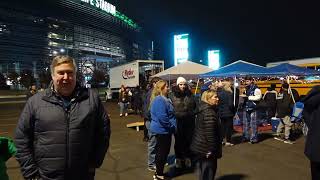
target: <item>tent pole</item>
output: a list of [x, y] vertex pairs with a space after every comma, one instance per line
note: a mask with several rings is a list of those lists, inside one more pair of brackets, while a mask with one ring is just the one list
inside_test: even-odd
[[195, 95], [196, 95], [199, 83], [200, 78], [198, 78], [196, 88], [194, 94]]
[[236, 76], [234, 76], [234, 86], [233, 84], [234, 88], [234, 103], [233, 101], [235, 107], [236, 105]]
[[289, 86], [288, 90], [294, 103], [296, 103], [296, 102], [293, 95], [291, 88], [290, 82], [290, 78], [288, 74], [286, 78], [287, 80], [287, 82]]

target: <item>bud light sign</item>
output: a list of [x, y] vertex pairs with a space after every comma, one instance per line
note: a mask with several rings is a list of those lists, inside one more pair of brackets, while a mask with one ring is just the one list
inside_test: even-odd
[[133, 71], [130, 67], [130, 69], [124, 69], [126, 70], [122, 71], [122, 75], [123, 79], [131, 79], [135, 78], [134, 71], [134, 69]]

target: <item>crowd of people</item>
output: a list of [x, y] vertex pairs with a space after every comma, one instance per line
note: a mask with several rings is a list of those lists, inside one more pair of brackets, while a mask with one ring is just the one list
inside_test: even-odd
[[[174, 149], [175, 153], [175, 167], [178, 171], [194, 167], [194, 162], [198, 161], [199, 179], [213, 179], [217, 166], [217, 159], [222, 156], [222, 147], [223, 137], [221, 131], [232, 127], [228, 126], [221, 127], [219, 116], [220, 111], [218, 106], [219, 96], [225, 96], [222, 86], [229, 90], [231, 90], [230, 83], [221, 83], [221, 87], [218, 91], [213, 89], [206, 91], [202, 94], [201, 100], [198, 100], [192, 93], [185, 78], [179, 77], [176, 82], [176, 86], [172, 87], [171, 93], [169, 92], [168, 83], [160, 78], [153, 78], [144, 103], [144, 111], [146, 128], [148, 131], [148, 170], [155, 171], [154, 180], [165, 179], [164, 167], [167, 161], [168, 156], [170, 149], [173, 135], [175, 139]], [[233, 106], [232, 91], [228, 91], [231, 98], [224, 103], [226, 107], [230, 105], [232, 115], [225, 113], [224, 117], [228, 118], [233, 117], [235, 110]], [[230, 139], [226, 139], [228, 144], [231, 144], [231, 134]], [[225, 130], [225, 134], [229, 133], [232, 130]], [[229, 135], [224, 136], [229, 138]]]
[[[120, 116], [128, 116], [127, 106], [132, 103], [134, 111], [144, 116], [145, 126], [145, 137], [148, 142], [148, 170], [154, 171], [153, 180], [167, 179], [164, 169], [170, 151], [173, 135], [175, 139], [174, 149], [175, 153], [175, 167], [178, 171], [197, 167], [199, 180], [213, 180], [217, 169], [217, 160], [222, 157], [222, 146], [233, 146], [232, 136], [233, 130], [233, 118], [237, 112], [243, 114], [243, 142], [254, 144], [259, 142], [258, 129], [258, 117], [260, 112], [265, 112], [267, 119], [278, 117], [280, 121], [275, 138], [289, 144], [293, 144], [290, 139], [290, 129], [293, 123], [290, 118], [296, 94], [285, 82], [278, 93], [273, 84], [264, 95], [251, 77], [245, 78], [245, 89], [242, 94], [239, 89], [232, 87], [232, 82], [227, 80], [215, 82], [197, 98], [193, 95], [186, 79], [182, 77], [177, 78], [176, 84], [170, 91], [168, 82], [156, 77], [150, 81], [148, 90], [144, 93], [139, 86], [132, 91], [122, 85], [119, 95]], [[16, 129], [14, 140], [0, 137], [0, 179], [8, 179], [5, 163], [11, 156], [15, 156], [20, 165], [22, 176], [27, 180], [50, 179], [67, 179], [90, 180], [94, 179], [96, 169], [101, 166], [108, 148], [111, 131], [109, 117], [96, 91], [82, 87], [76, 80], [77, 67], [74, 59], [68, 56], [55, 56], [50, 67], [52, 82], [46, 90], [36, 92], [36, 87], [30, 87], [30, 95], [20, 116]], [[309, 129], [306, 140], [305, 155], [310, 159], [312, 179], [316, 180], [320, 179], [320, 142], [320, 123], [319, 118], [320, 86], [315, 86], [302, 101], [304, 103], [303, 116]], [[284, 127], [284, 137], [280, 134]]]
[[[242, 113], [242, 123], [243, 127], [242, 142], [248, 142], [251, 144], [255, 144], [259, 142], [258, 127], [260, 123], [258, 119], [265, 118], [269, 124], [272, 118], [279, 118], [279, 123], [274, 139], [283, 141], [284, 143], [291, 144], [295, 143], [290, 138], [290, 130], [293, 123], [291, 119], [291, 114], [295, 100], [299, 100], [297, 93], [289, 88], [289, 84], [283, 83], [278, 93], [273, 83], [264, 95], [255, 83], [254, 79], [248, 76], [244, 80], [245, 88], [241, 94], [238, 88], [235, 93], [230, 81], [227, 80], [214, 82], [207, 90], [203, 92], [199, 100], [192, 94], [185, 78], [179, 77], [176, 82], [176, 86], [172, 87], [171, 92], [169, 92], [167, 83], [159, 78], [155, 78], [151, 80], [151, 85], [144, 104], [145, 123], [148, 131], [148, 170], [155, 171], [154, 180], [165, 179], [165, 174], [163, 171], [170, 149], [172, 139], [173, 135], [175, 139], [174, 149], [175, 153], [175, 168], [178, 170], [197, 167], [199, 180], [205, 180], [214, 179], [215, 174], [217, 167], [217, 159], [222, 158], [222, 146], [233, 146], [232, 138], [233, 130], [233, 120], [236, 113]], [[310, 156], [310, 152], [306, 152], [307, 156], [316, 160], [311, 159], [311, 166], [313, 170], [312, 176], [317, 177], [317, 173], [319, 169], [318, 157]], [[320, 147], [311, 146], [315, 149]], [[282, 132], [284, 128], [284, 137]]]

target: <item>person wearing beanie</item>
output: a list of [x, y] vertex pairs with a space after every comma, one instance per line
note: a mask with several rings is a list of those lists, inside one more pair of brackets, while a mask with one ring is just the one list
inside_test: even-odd
[[177, 80], [176, 85], [177, 83], [177, 87], [179, 84], [186, 84], [186, 82], [187, 82], [185, 78], [181, 77], [178, 77]]
[[275, 89], [276, 88], [276, 84], [271, 84], [270, 86], [265, 93], [262, 99], [265, 103], [265, 107], [263, 108], [266, 112], [266, 120], [268, 124], [271, 124], [271, 118], [274, 117], [275, 117], [276, 109], [276, 104], [278, 93]]
[[172, 88], [172, 92], [169, 96], [173, 104], [177, 121], [177, 131], [175, 134], [175, 144], [174, 146], [176, 158], [176, 168], [179, 169], [184, 168], [182, 167], [190, 168], [192, 164], [191, 161], [191, 155], [190, 146], [194, 130], [195, 118], [196, 101], [192, 93], [187, 84], [186, 79], [182, 77], [178, 77], [177, 81], [177, 85]]
[[[289, 139], [290, 137], [290, 132], [292, 124], [290, 117], [294, 103], [291, 95], [288, 90], [289, 86], [289, 84], [285, 83], [282, 86], [282, 98], [277, 100], [277, 106], [276, 104], [277, 113], [277, 117], [281, 119], [277, 128], [277, 134], [275, 138], [274, 136], [274, 139], [282, 141], [285, 143], [289, 144], [293, 144], [293, 142]], [[283, 128], [284, 128], [284, 138], [281, 137], [281, 134], [280, 134]]]

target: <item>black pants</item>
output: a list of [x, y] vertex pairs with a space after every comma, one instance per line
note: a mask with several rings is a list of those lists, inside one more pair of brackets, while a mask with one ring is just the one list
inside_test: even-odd
[[215, 158], [202, 158], [198, 160], [198, 176], [199, 180], [214, 180], [215, 174], [216, 174], [217, 166], [217, 159]]
[[320, 162], [315, 162], [311, 161], [311, 170], [312, 180], [320, 180]]
[[156, 163], [156, 171], [157, 175], [161, 176], [164, 175], [164, 171], [163, 173], [165, 163], [166, 163], [168, 155], [170, 151], [171, 141], [172, 135], [170, 134], [157, 134], [156, 137], [156, 155], [155, 159]]
[[275, 112], [276, 114], [275, 110], [276, 112], [275, 107], [268, 107], [266, 111], [266, 118], [268, 123], [271, 123], [271, 118], [274, 117], [275, 117]]
[[174, 147], [175, 153], [176, 158], [181, 159], [187, 158], [191, 158], [192, 152], [191, 154], [190, 146], [192, 141], [192, 137], [194, 133], [194, 129], [195, 125], [194, 118], [191, 120], [187, 118], [183, 118], [185, 119], [177, 119], [177, 131], [175, 134], [175, 143]]
[[233, 131], [233, 117], [221, 117], [220, 120], [221, 118], [222, 133], [222, 137], [227, 139], [226, 140], [227, 142], [231, 142], [231, 138]]
[[148, 120], [150, 119], [144, 118], [144, 138], [148, 138], [148, 129], [146, 127], [146, 121], [150, 121]]

